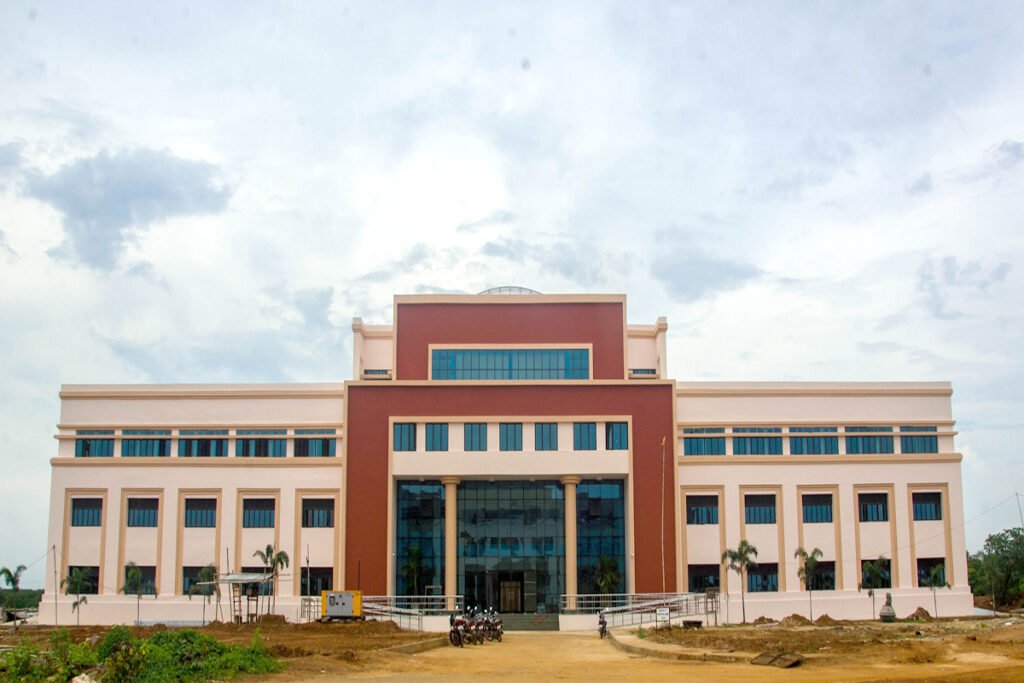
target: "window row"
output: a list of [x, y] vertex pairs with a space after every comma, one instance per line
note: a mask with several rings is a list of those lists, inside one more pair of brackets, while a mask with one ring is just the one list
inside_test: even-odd
[[[229, 442], [234, 441], [236, 457], [286, 457], [288, 438], [269, 438], [265, 436], [238, 438], [179, 438], [177, 448], [177, 457], [226, 457], [230, 455]], [[172, 453], [172, 442], [170, 438], [158, 439], [121, 439], [121, 457], [169, 457]], [[294, 457], [335, 457], [337, 450], [337, 438], [294, 438]], [[78, 438], [75, 443], [75, 457], [111, 457], [115, 455], [114, 438]], [[258, 430], [263, 432], [272, 431], [286, 434], [286, 430]], [[238, 434], [257, 430], [238, 430]]]
[[[711, 525], [719, 523], [719, 496], [713, 495], [687, 495], [685, 507], [687, 525]], [[744, 519], [746, 524], [776, 524], [776, 494], [744, 494]], [[833, 522], [833, 494], [801, 494], [802, 522], [808, 524]], [[887, 493], [866, 493], [858, 493], [858, 518], [860, 522], [885, 522], [889, 520], [889, 502]], [[934, 521], [942, 519], [942, 492], [912, 492], [913, 521]]]
[[[722, 575], [726, 570], [719, 564], [688, 564], [688, 592], [703, 592], [720, 589]], [[876, 560], [862, 560], [861, 565], [861, 573], [859, 585], [872, 588], [891, 588], [891, 563], [889, 559], [880, 558]], [[763, 592], [778, 592], [778, 563], [759, 563], [747, 572], [747, 591], [752, 593]], [[917, 586], [926, 586], [933, 575], [939, 583], [945, 582], [945, 558], [918, 558], [917, 563]], [[819, 561], [810, 585], [814, 591], [831, 591], [836, 589], [835, 561]], [[868, 563], [874, 566], [869, 570]]]
[[[276, 500], [272, 498], [245, 498], [242, 507], [242, 528], [274, 528], [276, 521]], [[185, 498], [183, 519], [185, 528], [215, 528], [217, 524], [217, 498]], [[301, 504], [301, 522], [303, 528], [333, 528], [335, 523], [335, 499], [304, 498]], [[128, 497], [125, 523], [127, 527], [157, 527], [159, 523], [159, 498], [152, 498]], [[75, 527], [98, 527], [102, 525], [102, 512], [103, 498], [71, 498], [70, 526]]]
[[431, 351], [431, 380], [584, 380], [590, 378], [589, 348], [575, 349], [435, 349]]
[[[466, 452], [488, 451], [488, 423], [463, 423], [463, 447]], [[393, 450], [397, 452], [411, 452], [417, 450], [417, 423], [394, 423], [393, 428]], [[534, 451], [555, 451], [559, 449], [558, 423], [534, 423]], [[523, 451], [523, 423], [500, 423], [498, 431], [499, 440], [498, 451]], [[597, 450], [597, 422], [578, 422], [573, 424], [573, 451]], [[449, 423], [425, 423], [425, 451], [449, 451]], [[629, 450], [628, 423], [624, 422], [604, 422], [606, 450]]]
[[[320, 595], [321, 591], [333, 590], [334, 567], [308, 567], [304, 566], [298, 569], [300, 576], [300, 595]], [[78, 576], [73, 585], [73, 579], [69, 578], [69, 591], [87, 595], [94, 595], [98, 593], [100, 583], [98, 566], [68, 566], [68, 577]], [[189, 594], [195, 585], [202, 595], [204, 585], [212, 595], [214, 589], [212, 585], [203, 583], [200, 575], [204, 567], [200, 566], [183, 566], [181, 570], [182, 584], [182, 594]], [[138, 590], [142, 595], [156, 595], [156, 575], [157, 567], [153, 565], [134, 565], [137, 570]], [[249, 595], [273, 595], [273, 585], [270, 581], [244, 585], [243, 593]], [[127, 592], [134, 594], [130, 565], [126, 565], [122, 572], [122, 586], [128, 586]], [[257, 566], [242, 567], [242, 572], [260, 574], [265, 573], [266, 568]]]
[[[789, 441], [789, 452], [793, 455], [839, 455], [839, 443], [838, 427], [791, 427], [785, 435], [780, 427], [734, 427], [728, 436], [724, 427], [684, 428], [684, 455], [695, 456], [726, 455], [726, 441], [731, 438], [733, 455], [783, 455], [785, 438]], [[893, 427], [867, 426], [863, 427], [847, 426], [843, 436], [846, 454], [894, 454]], [[937, 426], [900, 426], [901, 454], [938, 453], [938, 435], [917, 432], [937, 432]]]

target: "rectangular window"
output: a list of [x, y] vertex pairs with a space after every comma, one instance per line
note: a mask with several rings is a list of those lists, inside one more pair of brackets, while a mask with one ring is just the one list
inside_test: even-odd
[[889, 436], [845, 436], [847, 454], [890, 454], [894, 452], [893, 438], [890, 434]]
[[714, 564], [702, 565], [704, 564], [692, 564], [688, 566], [688, 589], [690, 593], [701, 592], [705, 592], [710, 589], [716, 589], [720, 587], [720, 565]]
[[941, 584], [946, 582], [945, 571], [945, 558], [917, 558], [917, 587], [924, 587], [930, 580], [933, 569], [937, 567], [937, 578]]
[[776, 517], [775, 494], [745, 494], [745, 520], [746, 524], [776, 524]]
[[333, 567], [306, 567], [304, 566], [298, 569], [301, 575], [301, 594], [307, 596], [319, 596], [322, 591], [328, 591], [333, 590], [333, 576], [334, 572]]
[[794, 455], [833, 455], [838, 454], [838, 436], [803, 436], [799, 437], [795, 436], [790, 436], [790, 452]]
[[487, 451], [487, 423], [466, 423], [464, 426], [464, 451]]
[[113, 457], [114, 439], [103, 439], [91, 438], [89, 439], [76, 439], [75, 446], [75, 457]]
[[184, 438], [178, 440], [178, 457], [226, 457], [228, 454], [228, 439], [192, 438]]
[[835, 561], [819, 561], [816, 568], [814, 575], [811, 581], [811, 588], [815, 591], [828, 591], [835, 590]]
[[184, 526], [187, 528], [215, 528], [217, 519], [217, 500], [213, 498], [185, 498]]
[[859, 522], [885, 522], [889, 520], [888, 501], [887, 493], [861, 493], [858, 498], [859, 510]]
[[900, 426], [900, 432], [901, 452], [910, 454], [921, 453], [938, 453], [938, 447], [937, 436], [934, 434], [914, 434], [908, 435], [908, 433], [921, 432], [936, 432], [938, 427], [932, 426]]
[[522, 423], [501, 423], [499, 426], [499, 446], [501, 451], [519, 451], [523, 450], [522, 441]]
[[606, 450], [628, 450], [628, 423], [624, 422], [611, 422], [606, 424]]
[[[874, 588], [891, 588], [891, 561], [887, 559], [879, 559], [870, 562], [881, 568], [881, 578], [880, 585], [874, 586]], [[864, 574], [864, 566], [870, 560], [861, 560], [861, 583], [865, 589], [869, 588], [868, 583], [865, 579]]]
[[733, 451], [735, 455], [782, 455], [782, 437], [733, 437]]
[[272, 497], [268, 499], [243, 499], [243, 528], [274, 528], [275, 524], [275, 501]]
[[448, 451], [448, 423], [428, 423], [426, 426], [426, 451]]
[[[269, 580], [248, 584], [244, 584], [243, 593], [247, 595], [253, 595], [268, 596], [273, 595], [273, 580]], [[248, 574], [269, 574], [267, 568], [262, 566], [242, 566], [241, 572]]]
[[[203, 567], [199, 566], [182, 566], [182, 593], [187, 595], [192, 587], [200, 581], [199, 575]], [[210, 585], [199, 587], [212, 594], [214, 591], [214, 586]]]
[[336, 439], [330, 438], [295, 438], [295, 457], [336, 457]]
[[395, 423], [393, 426], [393, 450], [397, 452], [401, 451], [408, 452], [416, 450], [416, 424], [412, 423]]
[[535, 423], [535, 451], [554, 451], [558, 450], [558, 425], [555, 423]]
[[[140, 582], [142, 595], [156, 595], [155, 585], [156, 571], [156, 566], [136, 566], [141, 575]], [[124, 572], [124, 580], [126, 586], [129, 579], [128, 575], [129, 567], [125, 565]], [[130, 594], [136, 594], [133, 589]]]
[[71, 527], [97, 527], [101, 526], [102, 518], [102, 498], [71, 498]]
[[168, 457], [170, 454], [170, 439], [123, 439], [122, 444], [121, 453], [122, 457]]
[[756, 566], [749, 569], [747, 575], [747, 589], [749, 593], [768, 592], [778, 592], [778, 563], [760, 563]]
[[158, 527], [159, 499], [155, 498], [129, 498], [127, 502], [127, 527]]
[[589, 379], [589, 349], [436, 349], [431, 351], [431, 379], [436, 380], [560, 380]]
[[802, 498], [803, 523], [833, 523], [832, 494], [804, 494]]
[[913, 505], [913, 513], [915, 521], [934, 521], [942, 519], [942, 504], [940, 492], [914, 492], [912, 497]]
[[[80, 593], [84, 595], [94, 595], [98, 593], [99, 581], [99, 566], [68, 566], [68, 576], [69, 578], [77, 571], [84, 573], [83, 582], [79, 587]], [[75, 590], [70, 590], [70, 593], [74, 594]]]
[[287, 439], [253, 438], [247, 439], [236, 439], [236, 457], [286, 457]]
[[587, 423], [578, 422], [573, 424], [573, 428], [574, 450], [578, 451], [585, 450], [596, 450], [596, 423], [591, 422]]
[[302, 499], [302, 528], [334, 528], [334, 519], [335, 503], [333, 499]]
[[713, 525], [718, 524], [718, 497], [715, 495], [686, 495], [686, 523], [689, 525]]
[[720, 455], [726, 455], [726, 446], [724, 437], [686, 437], [684, 440], [684, 455], [691, 456]]

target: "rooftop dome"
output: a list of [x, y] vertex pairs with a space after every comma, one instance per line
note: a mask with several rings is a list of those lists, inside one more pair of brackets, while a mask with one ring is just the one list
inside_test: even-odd
[[515, 286], [500, 286], [487, 289], [479, 293], [481, 295], [538, 295], [540, 292], [523, 287]]

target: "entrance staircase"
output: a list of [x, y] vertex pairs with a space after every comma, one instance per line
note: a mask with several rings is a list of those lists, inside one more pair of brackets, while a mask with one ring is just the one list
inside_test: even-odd
[[531, 614], [501, 613], [501, 618], [503, 621], [503, 630], [507, 632], [512, 631], [555, 631], [559, 630], [559, 621], [558, 614], [553, 613], [537, 614]]

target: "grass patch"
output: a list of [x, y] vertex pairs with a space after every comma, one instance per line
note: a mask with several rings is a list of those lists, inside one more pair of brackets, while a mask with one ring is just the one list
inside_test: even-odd
[[62, 629], [52, 633], [48, 649], [42, 650], [27, 640], [12, 650], [0, 655], [0, 681], [67, 681], [86, 671], [105, 683], [171, 683], [232, 678], [240, 674], [278, 672], [280, 666], [266, 648], [258, 630], [248, 646], [224, 644], [210, 637], [189, 629], [161, 632], [147, 639], [133, 638], [130, 630], [124, 627], [113, 627], [95, 648], [86, 643], [72, 643], [67, 631]]

